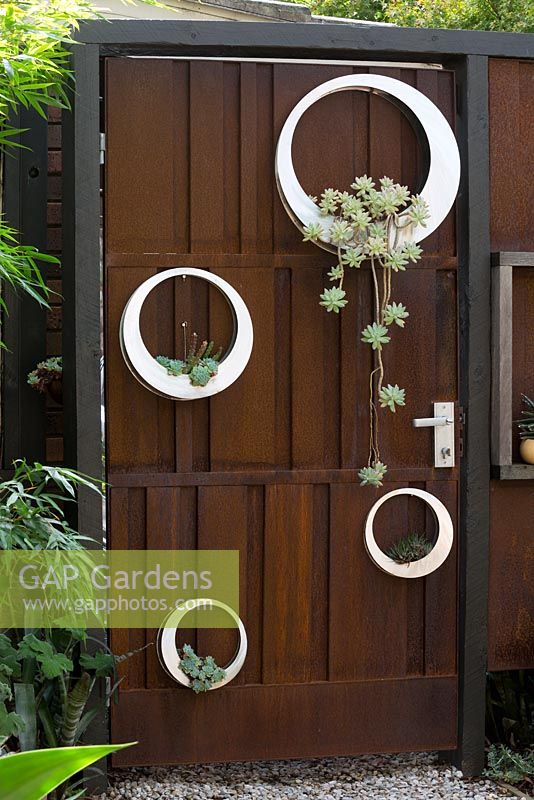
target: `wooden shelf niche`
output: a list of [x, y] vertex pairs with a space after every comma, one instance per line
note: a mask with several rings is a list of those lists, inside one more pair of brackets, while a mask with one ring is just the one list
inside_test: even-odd
[[513, 414], [512, 379], [513, 343], [513, 270], [521, 268], [534, 268], [534, 252], [498, 252], [492, 254], [491, 287], [492, 317], [492, 398], [491, 445], [492, 477], [502, 480], [534, 480], [534, 465], [512, 462]]

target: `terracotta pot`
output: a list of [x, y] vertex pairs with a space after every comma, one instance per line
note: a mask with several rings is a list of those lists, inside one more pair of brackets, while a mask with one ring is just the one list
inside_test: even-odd
[[529, 464], [534, 464], [534, 439], [522, 439], [520, 446], [520, 454], [523, 461]]

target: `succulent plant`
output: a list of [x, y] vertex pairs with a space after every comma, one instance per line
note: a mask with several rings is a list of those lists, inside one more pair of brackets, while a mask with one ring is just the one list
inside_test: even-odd
[[185, 644], [179, 654], [181, 659], [180, 666], [181, 670], [190, 678], [190, 687], [196, 694], [208, 691], [212, 686], [225, 678], [226, 674], [225, 670], [218, 666], [212, 656], [201, 657], [197, 655], [190, 645]]
[[56, 402], [61, 402], [62, 363], [62, 357], [51, 357], [38, 363], [35, 369], [28, 374], [27, 383], [35, 390], [43, 394], [49, 392]]
[[[404, 327], [409, 314], [404, 304], [391, 301], [393, 274], [405, 271], [410, 262], [415, 263], [421, 258], [422, 250], [409, 235], [419, 225], [424, 226], [429, 215], [427, 204], [420, 195], [411, 195], [408, 189], [387, 177], [381, 178], [378, 184], [368, 175], [355, 178], [351, 186], [354, 194], [329, 188], [323, 192], [318, 203], [321, 214], [325, 219], [324, 225], [313, 223], [304, 228], [304, 240], [320, 244], [319, 240], [329, 242], [337, 248], [337, 262], [327, 274], [333, 284], [320, 295], [320, 304], [328, 312], [339, 314], [348, 302], [343, 284], [346, 268], [360, 268], [364, 261], [369, 261], [372, 273], [375, 299], [375, 319], [362, 330], [361, 341], [370, 345], [375, 354], [370, 379], [370, 443], [368, 463], [359, 473], [361, 485], [380, 486], [388, 468], [381, 461], [378, 437], [378, 406], [395, 412], [397, 406], [405, 405], [405, 390], [396, 385], [384, 385], [383, 346], [390, 342], [390, 326]], [[534, 403], [531, 410], [534, 415]]]
[[415, 533], [411, 533], [394, 544], [387, 550], [386, 555], [397, 563], [402, 564], [409, 563], [419, 560], [430, 553], [434, 545], [427, 538], [425, 534]]
[[524, 407], [521, 412], [522, 416], [521, 419], [515, 421], [519, 429], [519, 434], [521, 439], [534, 439], [534, 401], [522, 393], [522, 402]]
[[214, 342], [205, 340], [198, 344], [198, 334], [193, 332], [188, 345], [184, 345], [184, 359], [172, 359], [166, 356], [157, 356], [155, 360], [166, 369], [168, 374], [172, 376], [188, 375], [190, 382], [193, 386], [204, 386], [217, 374], [219, 363], [222, 353], [222, 347], [214, 353]]

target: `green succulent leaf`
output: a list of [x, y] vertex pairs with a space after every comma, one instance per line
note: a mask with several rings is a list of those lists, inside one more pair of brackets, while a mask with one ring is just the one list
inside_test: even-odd
[[319, 202], [319, 206], [322, 214], [325, 216], [336, 214], [340, 199], [338, 191], [331, 188], [325, 190], [322, 194]]
[[402, 249], [393, 250], [387, 253], [384, 260], [387, 266], [391, 268], [394, 272], [405, 271], [408, 263], [408, 259], [406, 255], [404, 250]]
[[326, 308], [327, 312], [332, 312], [337, 313], [346, 306], [348, 301], [345, 299], [346, 295], [345, 291], [339, 287], [333, 287], [329, 289], [325, 288], [324, 292], [320, 295], [321, 299], [320, 305]]
[[224, 679], [226, 672], [218, 666], [212, 656], [199, 657], [190, 645], [186, 644], [179, 652], [181, 656], [180, 667], [185, 674], [190, 678], [190, 688], [197, 694], [208, 691], [213, 685]]
[[373, 350], [381, 350], [383, 345], [390, 342], [390, 338], [388, 335], [388, 328], [376, 322], [371, 323], [362, 332], [362, 341], [371, 345]]
[[335, 245], [342, 245], [348, 242], [352, 239], [353, 232], [350, 223], [346, 220], [337, 220], [332, 223], [329, 232], [330, 241]]
[[340, 280], [344, 277], [344, 271], [343, 266], [338, 264], [338, 265], [332, 267], [330, 271], [328, 272], [328, 276], [331, 281]]
[[394, 323], [400, 327], [403, 328], [405, 324], [405, 319], [409, 316], [409, 312], [407, 312], [406, 307], [401, 303], [398, 304], [394, 302], [386, 305], [384, 312], [384, 321], [386, 325], [390, 325]]
[[375, 186], [374, 180], [366, 175], [360, 177], [356, 177], [354, 181], [351, 185], [351, 188], [356, 191], [358, 197], [364, 197], [370, 193]]
[[362, 246], [357, 246], [355, 247], [350, 247], [346, 248], [341, 257], [342, 263], [352, 268], [359, 268], [366, 257]]
[[378, 487], [382, 486], [382, 482], [384, 477], [387, 472], [387, 466], [381, 462], [375, 462], [370, 466], [368, 466], [361, 469], [358, 474], [361, 482], [360, 486], [369, 486]]
[[402, 249], [404, 254], [408, 260], [414, 263], [420, 260], [422, 255], [423, 251], [415, 242], [409, 241], [403, 244]]
[[309, 241], [315, 242], [322, 236], [323, 232], [322, 226], [318, 223], [310, 223], [304, 227], [304, 235], [303, 240], [304, 242]]
[[388, 406], [394, 414], [396, 410], [396, 406], [405, 406], [405, 390], [400, 388], [396, 383], [393, 387], [390, 383], [388, 386], [384, 387], [380, 390], [379, 397], [380, 406], [384, 408]]
[[432, 542], [427, 539], [426, 534], [415, 533], [411, 533], [393, 544], [386, 552], [387, 556], [397, 563], [402, 564], [410, 563], [419, 560], [429, 554], [433, 547]]
[[419, 195], [414, 195], [412, 199], [411, 205], [407, 211], [407, 215], [412, 224], [426, 227], [426, 223], [430, 215], [428, 206], [425, 200]]

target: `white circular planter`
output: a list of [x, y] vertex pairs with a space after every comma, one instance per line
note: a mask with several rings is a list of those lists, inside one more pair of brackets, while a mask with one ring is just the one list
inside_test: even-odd
[[[429, 169], [425, 184], [420, 194], [428, 205], [430, 215], [426, 225], [413, 228], [404, 235], [416, 242], [423, 240], [439, 227], [452, 207], [459, 187], [460, 171], [460, 158], [455, 136], [447, 120], [434, 103], [412, 86], [390, 77], [380, 75], [359, 74], [344, 76], [330, 80], [318, 86], [302, 98], [292, 110], [283, 127], [278, 141], [276, 155], [276, 179], [281, 199], [289, 215], [300, 230], [311, 224], [319, 224], [328, 231], [334, 217], [322, 215], [318, 206], [303, 190], [296, 175], [292, 159], [292, 145], [295, 129], [305, 111], [322, 98], [330, 94], [345, 90], [360, 90], [384, 96], [400, 108], [408, 118], [418, 122], [427, 140], [429, 152]], [[324, 236], [316, 243], [329, 251], [337, 251]], [[399, 229], [399, 242], [403, 241], [403, 231]], [[406, 214], [406, 209], [399, 216]]]
[[228, 665], [224, 667], [226, 674], [224, 679], [212, 685], [208, 691], [221, 688], [233, 680], [242, 668], [246, 657], [248, 644], [246, 632], [243, 622], [233, 609], [227, 605], [217, 600], [198, 599], [187, 601], [186, 607], [175, 609], [167, 618], [164, 624], [158, 632], [157, 643], [158, 654], [160, 662], [170, 677], [182, 685], [190, 689], [191, 679], [180, 667], [181, 661], [176, 644], [176, 634], [180, 623], [185, 615], [196, 608], [204, 607], [207, 602], [223, 610], [233, 619], [237, 626], [239, 638], [239, 643], [234, 657]]
[[[447, 509], [439, 499], [430, 493], [416, 488], [402, 488], [390, 492], [382, 496], [372, 507], [367, 516], [365, 526], [365, 546], [370, 557], [377, 567], [393, 576], [405, 578], [420, 578], [437, 570], [444, 562], [450, 553], [453, 542], [453, 522]], [[399, 564], [387, 556], [378, 546], [374, 537], [373, 524], [378, 509], [391, 498], [400, 495], [411, 495], [421, 498], [431, 509], [435, 517], [438, 529], [438, 535], [436, 543], [430, 553], [419, 560], [404, 564]]]
[[[120, 342], [123, 356], [132, 374], [148, 389], [164, 397], [177, 400], [189, 400], [207, 397], [219, 393], [231, 385], [241, 374], [249, 361], [253, 344], [253, 325], [247, 306], [237, 291], [224, 279], [205, 270], [193, 268], [173, 268], [157, 274], [143, 282], [132, 294], [123, 311], [120, 327]], [[163, 281], [182, 276], [199, 278], [212, 284], [219, 289], [229, 304], [232, 311], [234, 322], [234, 335], [230, 350], [220, 362], [217, 374], [211, 378], [205, 386], [192, 386], [188, 375], [171, 376], [163, 366], [158, 363], [145, 346], [140, 329], [140, 318], [142, 307], [149, 293]]]

